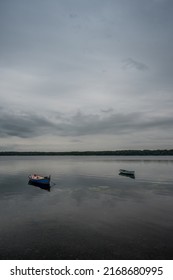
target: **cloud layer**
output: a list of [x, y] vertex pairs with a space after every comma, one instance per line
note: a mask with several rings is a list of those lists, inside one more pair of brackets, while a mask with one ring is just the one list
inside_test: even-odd
[[61, 113], [49, 116], [49, 115], [46, 116], [33, 113], [32, 114], [28, 113], [18, 112], [5, 112], [1, 107], [0, 119], [1, 117], [0, 132], [1, 137], [15, 136], [21, 138], [35, 137], [38, 136], [44, 137], [46, 134], [62, 136], [71, 136], [96, 135], [102, 134], [115, 135], [120, 135], [132, 133], [138, 131], [147, 131], [151, 129], [165, 130], [165, 133], [169, 129], [173, 131], [173, 116], [168, 116], [164, 117], [151, 115], [151, 116], [139, 112], [137, 113], [116, 113], [112, 112], [106, 115], [102, 113], [103, 114], [84, 114], [80, 111], [73, 115], [68, 115], [64, 116]]
[[[172, 50], [173, 46], [172, 31], [173, 21], [172, 17], [173, 7], [172, 1], [166, 0], [127, 1], [97, 0], [92, 1], [66, 0], [42, 0], [34, 1], [8, 0], [0, 3], [1, 18], [0, 87], [1, 108], [0, 113], [0, 147], [4, 149], [20, 147], [33, 150], [39, 148], [37, 141], [40, 141], [40, 149], [46, 149], [50, 147], [54, 149], [94, 149], [98, 146], [104, 149], [112, 149], [116, 143], [115, 148], [125, 149], [130, 147], [137, 148], [171, 148], [172, 128], [173, 82], [172, 78], [173, 70]], [[147, 140], [143, 139], [144, 133]]]

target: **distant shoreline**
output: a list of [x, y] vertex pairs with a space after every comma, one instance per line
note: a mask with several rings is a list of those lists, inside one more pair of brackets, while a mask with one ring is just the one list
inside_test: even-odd
[[34, 151], [2, 151], [0, 152], [0, 156], [151, 156], [164, 156], [169, 155], [173, 156], [173, 149], [168, 150], [166, 149], [164, 150], [125, 150], [105, 151], [80, 151], [60, 152], [46, 152], [40, 151], [42, 152]]

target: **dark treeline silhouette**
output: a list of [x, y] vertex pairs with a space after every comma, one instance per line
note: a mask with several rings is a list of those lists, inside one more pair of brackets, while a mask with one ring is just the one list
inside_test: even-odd
[[125, 150], [105, 151], [79, 151], [59, 152], [50, 152], [26, 151], [0, 151], [0, 156], [14, 156], [18, 155], [23, 156], [92, 156], [96, 155], [101, 156], [140, 156], [138, 155], [145, 156], [153, 155], [156, 156], [169, 155], [173, 155], [173, 149], [166, 150], [168, 149], [161, 150], [157, 149], [159, 150]]

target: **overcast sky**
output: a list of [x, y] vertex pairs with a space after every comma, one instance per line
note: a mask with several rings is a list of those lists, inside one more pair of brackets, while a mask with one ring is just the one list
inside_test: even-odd
[[0, 150], [31, 150], [56, 151], [89, 150], [149, 149], [169, 149], [173, 147], [173, 1], [168, 0], [30, 0], [2, 0], [0, 4], [0, 136]]

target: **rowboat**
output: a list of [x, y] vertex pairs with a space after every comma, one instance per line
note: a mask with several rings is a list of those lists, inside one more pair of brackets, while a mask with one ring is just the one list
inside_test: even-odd
[[119, 170], [119, 175], [129, 177], [135, 179], [135, 171], [131, 171], [122, 169]]
[[121, 169], [118, 171], [122, 174], [129, 175], [135, 175], [135, 171], [132, 171]]
[[49, 186], [50, 184], [50, 175], [48, 176], [42, 176], [35, 174], [31, 175], [28, 176], [29, 180], [29, 183], [33, 183], [45, 186]]

